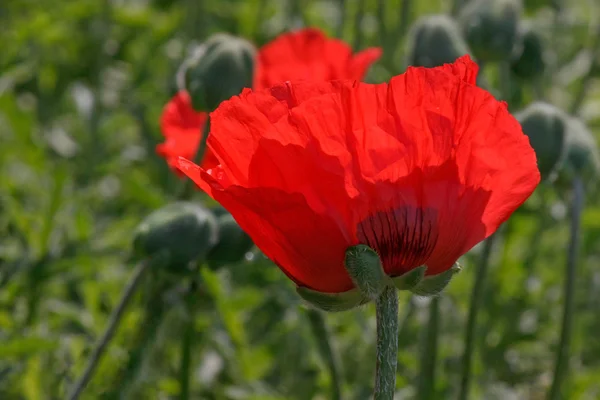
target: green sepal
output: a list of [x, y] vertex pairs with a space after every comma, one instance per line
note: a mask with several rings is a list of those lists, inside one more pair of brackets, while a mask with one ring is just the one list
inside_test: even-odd
[[330, 312], [335, 312], [346, 311], [367, 303], [371, 300], [356, 288], [342, 293], [324, 293], [312, 290], [308, 288], [299, 286], [295, 289], [302, 299], [312, 306], [320, 310]]
[[392, 278], [394, 284], [398, 290], [410, 290], [416, 287], [424, 278], [427, 267], [425, 266], [421, 266], [411, 270], [400, 276]]
[[462, 269], [458, 263], [455, 263], [451, 268], [446, 271], [436, 275], [428, 276], [424, 277], [415, 287], [411, 289], [412, 293], [421, 296], [434, 296], [440, 293], [444, 290], [451, 280], [453, 276], [457, 273]]

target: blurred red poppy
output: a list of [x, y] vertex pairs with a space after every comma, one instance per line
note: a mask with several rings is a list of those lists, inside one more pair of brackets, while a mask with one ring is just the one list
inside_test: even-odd
[[380, 254], [386, 272], [391, 276], [398, 276], [420, 265], [428, 265], [427, 274], [432, 275], [448, 270], [460, 256], [492, 233], [528, 198], [540, 181], [535, 154], [517, 121], [509, 113], [505, 104], [474, 84], [478, 68], [467, 55], [453, 63], [435, 68], [411, 68], [388, 83], [374, 85], [348, 81], [286, 83], [258, 92], [247, 90], [222, 104], [212, 115], [212, 132], [207, 144], [217, 159], [201, 168], [182, 157], [178, 167], [201, 188], [226, 208], [260, 249], [298, 285], [322, 292], [335, 293], [351, 289], [353, 285], [343, 265], [345, 251], [350, 245], [368, 244]]
[[[259, 50], [255, 75], [255, 89], [267, 87], [290, 80], [313, 80], [321, 81], [335, 79], [362, 79], [370, 65], [380, 57], [382, 52], [380, 48], [371, 48], [353, 55], [350, 47], [340, 40], [327, 38], [323, 32], [313, 28], [310, 28], [282, 35]], [[202, 133], [202, 126], [207, 118], [207, 114], [193, 111], [188, 93], [180, 90], [165, 107], [161, 119], [161, 130], [166, 140], [157, 146], [157, 153], [166, 159], [169, 164], [177, 172], [172, 161], [180, 156], [190, 159], [194, 157], [199, 145]], [[208, 151], [205, 157], [212, 157]]]
[[351, 47], [341, 40], [328, 38], [322, 31], [314, 28], [308, 28], [283, 34], [261, 48], [258, 53], [254, 86], [255, 90], [267, 88], [286, 81], [297, 81], [301, 80], [320, 81], [343, 79], [362, 80], [368, 69], [382, 54], [381, 48], [369, 48], [363, 51], [353, 54]]
[[170, 100], [164, 108], [160, 121], [160, 127], [165, 139], [164, 143], [156, 145], [156, 153], [165, 158], [170, 167], [177, 173], [181, 175], [181, 173], [177, 168], [177, 161], [180, 156], [190, 159], [194, 159], [202, 134], [202, 128], [208, 118], [208, 114], [194, 111], [191, 105], [190, 95], [184, 91], [180, 91]]

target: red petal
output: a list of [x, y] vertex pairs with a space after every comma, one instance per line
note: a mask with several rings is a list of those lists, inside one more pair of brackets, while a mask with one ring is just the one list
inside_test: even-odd
[[[302, 194], [283, 191], [276, 188], [261, 187], [255, 188], [245, 188], [233, 185], [224, 190], [211, 175], [214, 171], [205, 172], [187, 160], [181, 159], [179, 164], [182, 171], [231, 213], [242, 229], [248, 233], [256, 245], [288, 275], [296, 284], [324, 292], [337, 293], [352, 289], [352, 283], [343, 266], [345, 250], [350, 244], [344, 237], [338, 226], [329, 215], [316, 213], [314, 209], [308, 205]], [[268, 198], [267, 208], [265, 202]]]
[[397, 131], [409, 138], [409, 142], [415, 144], [411, 149], [410, 156], [414, 168], [420, 168], [426, 173], [422, 182], [423, 207], [440, 210], [438, 223], [439, 235], [435, 248], [427, 262], [429, 273], [438, 273], [452, 266], [458, 257], [495, 231], [531, 194], [540, 180], [535, 154], [518, 123], [508, 112], [505, 104], [497, 101], [489, 93], [472, 85], [476, 76], [476, 69], [468, 57], [463, 57], [454, 64], [432, 69], [410, 67], [406, 74], [393, 78], [390, 84], [390, 96], [393, 100], [397, 123]]
[[[179, 157], [194, 159], [202, 136], [202, 129], [208, 118], [208, 114], [196, 111], [192, 108], [190, 96], [184, 91], [180, 91], [166, 104], [160, 119], [160, 126], [162, 134], [165, 138], [165, 142], [157, 145], [156, 152], [167, 160], [168, 164], [178, 172], [176, 166]], [[213, 154], [207, 153], [205, 159], [210, 159], [215, 160]]]
[[286, 81], [321, 81], [343, 79], [352, 79], [361, 80], [370, 64], [380, 57], [382, 49], [372, 48], [353, 56], [351, 47], [342, 41], [335, 39], [328, 39], [323, 32], [313, 27], [281, 35], [261, 48], [258, 53], [254, 86], [257, 90], [271, 87]]
[[370, 48], [363, 51], [356, 53], [352, 58], [349, 67], [349, 74], [348, 78], [350, 78], [358, 80], [362, 80], [371, 65], [379, 59], [383, 53], [382, 48]]

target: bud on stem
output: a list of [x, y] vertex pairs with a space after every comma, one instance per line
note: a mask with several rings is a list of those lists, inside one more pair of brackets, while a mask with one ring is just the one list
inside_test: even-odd
[[378, 254], [372, 249], [365, 245], [360, 244], [346, 249], [345, 264], [346, 269], [354, 283], [365, 296], [372, 300], [377, 299], [388, 283], [392, 283], [384, 271]]

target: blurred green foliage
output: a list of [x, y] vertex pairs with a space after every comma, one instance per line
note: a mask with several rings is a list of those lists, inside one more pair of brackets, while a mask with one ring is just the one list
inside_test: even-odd
[[[455, 11], [452, 2], [391, 0], [94, 0], [60, 1], [7, 0], [0, 7], [0, 398], [36, 400], [64, 398], [79, 373], [133, 269], [130, 254], [133, 229], [152, 211], [174, 200], [181, 183], [153, 150], [161, 138], [157, 123], [162, 107], [176, 90], [175, 74], [190, 45], [199, 43], [214, 32], [242, 35], [259, 46], [291, 27], [319, 26], [330, 35], [341, 37], [357, 49], [377, 45], [384, 47], [384, 58], [369, 71], [368, 82], [381, 82], [405, 70], [406, 34], [417, 17]], [[193, 305], [192, 399], [328, 399], [330, 377], [309, 326], [307, 313], [289, 280], [256, 250], [241, 262], [216, 270], [201, 268]], [[562, 282], [568, 230], [566, 212], [570, 194], [544, 185], [509, 221], [494, 254], [477, 334], [473, 399], [542, 399], [550, 385], [560, 320]], [[600, 4], [582, 0], [526, 0], [523, 15], [544, 43], [544, 75], [534, 78], [510, 77], [500, 64], [486, 64], [483, 73], [484, 82], [515, 111], [541, 99], [582, 117], [597, 139], [600, 134], [600, 80], [597, 45]], [[156, 399], [175, 398], [179, 392], [180, 345], [189, 289], [188, 282], [158, 270], [150, 272], [82, 398], [90, 399], [119, 398]], [[591, 184], [583, 219], [583, 241], [578, 273], [575, 328], [565, 399], [600, 399], [600, 201]], [[375, 321], [372, 305], [349, 312], [325, 316], [343, 371], [343, 399], [367, 399], [371, 393], [374, 364]], [[465, 267], [440, 298], [439, 349], [435, 399], [452, 398], [456, 394], [465, 320], [478, 246], [460, 261]], [[412, 399], [417, 382], [419, 353], [427, 315], [427, 300], [401, 296], [398, 399]], [[199, 192], [193, 200], [215, 205]]]

